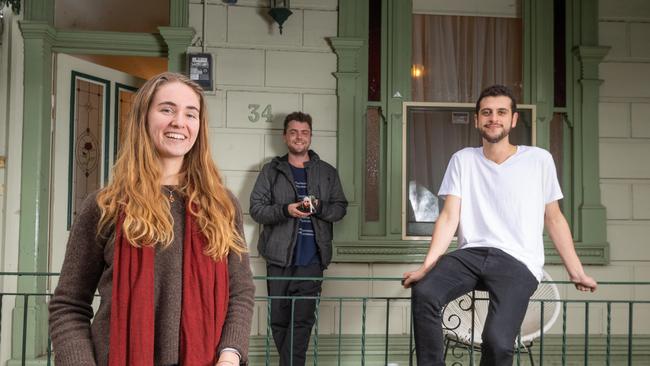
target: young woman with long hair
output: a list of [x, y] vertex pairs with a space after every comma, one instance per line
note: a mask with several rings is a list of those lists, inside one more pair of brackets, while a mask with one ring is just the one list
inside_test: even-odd
[[[241, 210], [234, 196], [226, 189], [210, 154], [206, 105], [201, 88], [182, 74], [163, 73], [147, 81], [136, 94], [128, 121], [122, 126], [123, 136], [110, 183], [104, 188], [88, 197], [78, 211], [71, 231], [58, 285], [50, 302], [50, 332], [57, 366], [76, 365], [142, 365], [229, 366], [247, 363], [248, 343], [254, 300], [254, 288], [242, 228]], [[97, 289], [100, 297], [99, 307], [94, 315], [91, 304]]]

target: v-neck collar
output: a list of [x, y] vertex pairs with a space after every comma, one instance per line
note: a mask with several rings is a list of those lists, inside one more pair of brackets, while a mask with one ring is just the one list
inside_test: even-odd
[[486, 161], [493, 166], [498, 167], [503, 167], [509, 164], [509, 162], [513, 160], [521, 151], [522, 150], [520, 145], [514, 145], [516, 149], [514, 153], [507, 158], [502, 162], [501, 163], [497, 163], [494, 161], [490, 159], [485, 156], [483, 146], [479, 147], [479, 152], [482, 159]]

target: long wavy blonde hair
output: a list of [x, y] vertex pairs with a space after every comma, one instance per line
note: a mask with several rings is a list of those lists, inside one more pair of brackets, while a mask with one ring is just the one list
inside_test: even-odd
[[244, 241], [237, 228], [237, 212], [236, 205], [225, 187], [211, 155], [208, 140], [207, 110], [201, 87], [183, 75], [169, 72], [165, 72], [154, 77], [146, 82], [135, 95], [130, 113], [122, 129], [123, 134], [117, 159], [113, 169], [113, 180], [97, 195], [97, 201], [102, 213], [98, 226], [98, 234], [117, 223], [118, 216], [123, 215], [122, 233], [133, 247], [161, 245], [165, 247], [171, 244], [174, 238], [173, 225], [169, 202], [161, 190], [160, 158], [148, 134], [147, 115], [155, 94], [160, 87], [168, 83], [179, 82], [189, 86], [200, 99], [200, 124], [195, 144], [185, 156], [179, 176], [180, 182], [178, 190], [185, 195], [187, 207], [206, 239], [205, 255], [217, 260], [226, 257], [231, 250], [239, 254], [245, 251]]

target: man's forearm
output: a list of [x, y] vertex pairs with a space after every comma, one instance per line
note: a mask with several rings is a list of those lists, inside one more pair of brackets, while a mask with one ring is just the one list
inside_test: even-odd
[[428, 270], [432, 268], [438, 260], [447, 250], [453, 238], [458, 224], [458, 220], [455, 220], [443, 212], [436, 221], [429, 249], [424, 261], [423, 266]]
[[550, 237], [553, 242], [556, 249], [561, 258], [568, 273], [571, 278], [575, 278], [584, 275], [584, 270], [575, 249], [570, 229], [566, 220], [561, 213], [550, 216], [547, 216], [545, 220], [545, 224]]

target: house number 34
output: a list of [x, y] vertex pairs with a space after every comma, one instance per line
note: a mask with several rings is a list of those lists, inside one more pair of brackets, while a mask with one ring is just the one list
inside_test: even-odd
[[261, 117], [268, 123], [272, 123], [272, 105], [268, 104], [260, 111], [261, 105], [257, 104], [248, 104], [249, 112], [248, 118], [250, 122], [255, 123], [259, 121]]

